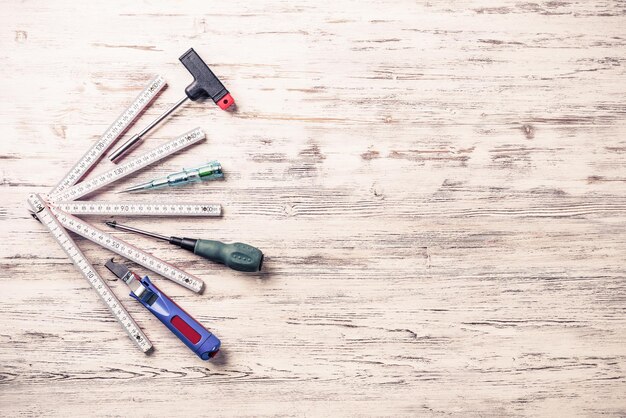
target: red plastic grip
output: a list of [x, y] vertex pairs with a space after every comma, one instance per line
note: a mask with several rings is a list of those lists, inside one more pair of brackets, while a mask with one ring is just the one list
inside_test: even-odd
[[222, 110], [226, 110], [235, 103], [235, 102], [230, 93], [227, 93], [227, 94], [217, 101], [216, 103]]
[[178, 316], [174, 316], [171, 320], [172, 325], [191, 342], [194, 344], [196, 344], [200, 341], [201, 337], [199, 333], [197, 332], [188, 324], [181, 318]]

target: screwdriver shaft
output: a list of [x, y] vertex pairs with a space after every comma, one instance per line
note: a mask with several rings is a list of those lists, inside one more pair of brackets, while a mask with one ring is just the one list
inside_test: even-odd
[[158, 234], [146, 231], [132, 227], [119, 224], [115, 221], [108, 221], [104, 222], [109, 226], [114, 228], [136, 233], [167, 241], [170, 242], [170, 237], [168, 237]]

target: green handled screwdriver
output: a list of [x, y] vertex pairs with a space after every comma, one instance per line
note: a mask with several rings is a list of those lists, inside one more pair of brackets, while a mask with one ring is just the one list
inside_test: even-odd
[[181, 247], [209, 260], [224, 264], [234, 270], [246, 272], [255, 272], [260, 270], [263, 262], [263, 253], [258, 249], [252, 246], [239, 242], [228, 244], [214, 240], [195, 239], [189, 238], [169, 237], [154, 233], [149, 232], [132, 227], [119, 224], [115, 221], [107, 221], [106, 224], [111, 227], [136, 233], [167, 241], [171, 244]]

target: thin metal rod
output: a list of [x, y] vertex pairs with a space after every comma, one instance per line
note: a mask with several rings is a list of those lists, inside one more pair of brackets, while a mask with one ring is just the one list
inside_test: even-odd
[[159, 234], [153, 233], [132, 227], [119, 224], [115, 221], [107, 221], [106, 224], [111, 227], [132, 232], [159, 239], [164, 240], [169, 242], [171, 238]]
[[120, 146], [107, 157], [114, 162], [119, 159], [133, 147], [143, 139], [141, 138], [145, 135], [179, 107], [188, 100], [187, 95], [180, 100], [169, 108], [147, 126], [139, 133], [135, 135], [133, 135], [130, 139]]
[[130, 192], [147, 189], [150, 188], [152, 182], [147, 182], [145, 183], [139, 184], [128, 188], [123, 190], [118, 191], [117, 193], [123, 193]]
[[141, 138], [151, 130], [164, 119], [189, 99], [186, 95], [183, 98], [173, 105], [142, 130], [137, 136]]

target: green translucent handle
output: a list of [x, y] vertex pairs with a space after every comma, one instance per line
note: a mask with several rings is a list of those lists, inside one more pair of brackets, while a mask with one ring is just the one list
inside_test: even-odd
[[222, 167], [220, 163], [216, 161], [212, 161], [208, 163], [194, 169], [192, 170], [197, 170], [198, 177], [204, 180], [214, 179], [223, 177]]
[[260, 270], [263, 262], [263, 253], [258, 249], [252, 246], [242, 243], [236, 243], [226, 244], [219, 241], [198, 239], [193, 250], [195, 254], [216, 262], [222, 263], [235, 270], [246, 272], [255, 272]]

